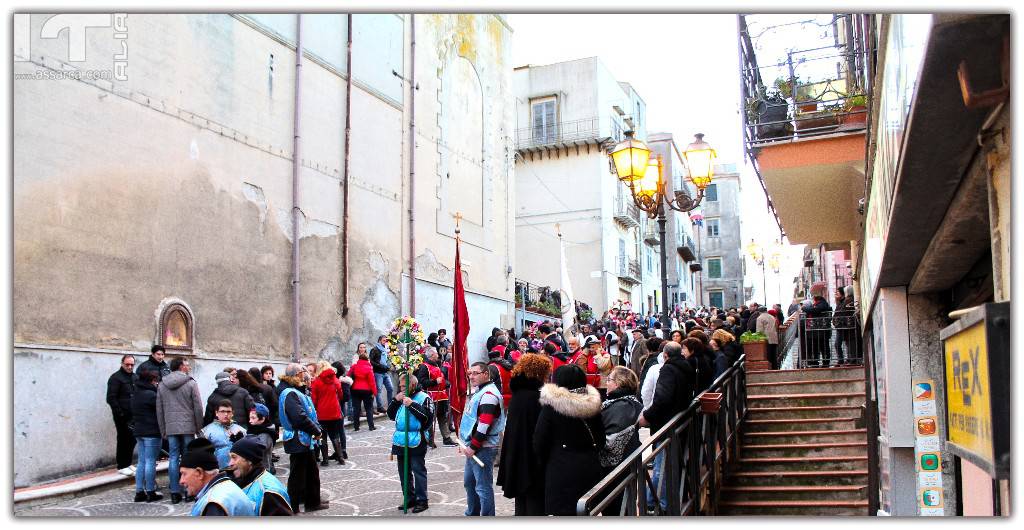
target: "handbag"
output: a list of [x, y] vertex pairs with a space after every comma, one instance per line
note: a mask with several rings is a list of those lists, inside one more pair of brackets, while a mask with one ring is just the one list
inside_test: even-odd
[[624, 456], [625, 450], [629, 442], [636, 430], [636, 425], [632, 425], [620, 431], [607, 436], [605, 447], [599, 451], [599, 460], [602, 467], [614, 467], [621, 463]]

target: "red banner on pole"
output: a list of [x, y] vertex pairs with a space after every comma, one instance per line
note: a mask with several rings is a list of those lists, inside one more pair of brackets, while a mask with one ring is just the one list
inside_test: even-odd
[[460, 240], [456, 238], [454, 294], [454, 339], [450, 373], [451, 388], [452, 392], [449, 398], [457, 434], [466, 401], [468, 383], [467, 379], [468, 365], [467, 339], [470, 329], [469, 316], [465, 298], [465, 292], [463, 284], [460, 257]]

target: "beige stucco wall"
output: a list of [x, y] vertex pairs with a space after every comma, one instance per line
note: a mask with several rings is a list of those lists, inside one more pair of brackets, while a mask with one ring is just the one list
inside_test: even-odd
[[[289, 359], [291, 351], [291, 192], [295, 56], [293, 15], [270, 15], [272, 30], [236, 15], [128, 15], [128, 81], [22, 80], [14, 81], [14, 291], [15, 378], [24, 382], [15, 389], [15, 466], [18, 486], [112, 463], [114, 433], [103, 397], [110, 364], [95, 361], [122, 352], [146, 353], [156, 337], [157, 310], [167, 298], [180, 298], [194, 311], [196, 355], [204, 362], [258, 364]], [[409, 76], [408, 15], [356, 15], [349, 213], [349, 313], [341, 316], [341, 244], [346, 65], [325, 65], [323, 56], [339, 57], [335, 49], [306, 54], [302, 82], [300, 207], [301, 356], [349, 360], [358, 342], [375, 339], [401, 311], [408, 258], [408, 93], [392, 90], [391, 64]], [[456, 51], [470, 56], [481, 81], [481, 101], [488, 101], [477, 126], [485, 155], [476, 187], [482, 191], [479, 226], [466, 232], [467, 289], [493, 301], [494, 326], [511, 307], [511, 218], [503, 204], [514, 199], [506, 183], [512, 177], [508, 141], [512, 112], [509, 79], [510, 31], [497, 16], [417, 16], [417, 202], [417, 277], [450, 282], [454, 248], [449, 227], [437, 225], [439, 196], [451, 193], [442, 181], [447, 146], [453, 145], [452, 131], [462, 131], [465, 115], [453, 109], [466, 78], [443, 76]], [[77, 423], [70, 435], [65, 420], [40, 422], [33, 404], [53, 356], [59, 356], [62, 372], [81, 374], [63, 402], [47, 403]], [[36, 42], [15, 65], [15, 74], [69, 67], [53, 58], [67, 56], [67, 38]], [[308, 43], [344, 43], [344, 16], [304, 15], [303, 34]], [[109, 67], [111, 30], [90, 30], [85, 68]], [[61, 438], [73, 449], [67, 459], [45, 458], [43, 441]], [[490, 320], [474, 323], [474, 334], [489, 331]], [[460, 209], [449, 200], [446, 212]]]

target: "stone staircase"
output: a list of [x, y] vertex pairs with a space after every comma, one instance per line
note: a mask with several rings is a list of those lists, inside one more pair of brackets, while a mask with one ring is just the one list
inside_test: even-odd
[[743, 422], [739, 464], [726, 478], [722, 487], [719, 508], [719, 515], [788, 516], [815, 515], [819, 516], [868, 515], [867, 487], [868, 481], [867, 435], [861, 417], [861, 407], [866, 399], [863, 367], [772, 371], [749, 371], [747, 377], [748, 416]]

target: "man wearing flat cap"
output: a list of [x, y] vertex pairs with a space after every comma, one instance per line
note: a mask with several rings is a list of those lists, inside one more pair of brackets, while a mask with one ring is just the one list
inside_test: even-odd
[[219, 472], [213, 444], [204, 437], [190, 441], [180, 463], [181, 473], [180, 483], [187, 491], [188, 495], [196, 497], [196, 501], [191, 512], [191, 516], [256, 516], [254, 504], [232, 480], [230, 474]]
[[233, 480], [255, 505], [256, 514], [260, 516], [290, 516], [294, 515], [290, 505], [290, 499], [284, 485], [274, 476], [267, 471], [264, 466], [264, 459], [266, 447], [258, 436], [248, 435], [234, 442], [230, 450], [230, 461], [229, 468], [234, 476]]

